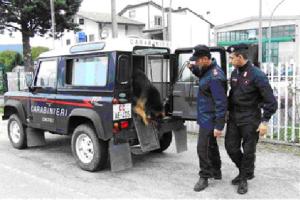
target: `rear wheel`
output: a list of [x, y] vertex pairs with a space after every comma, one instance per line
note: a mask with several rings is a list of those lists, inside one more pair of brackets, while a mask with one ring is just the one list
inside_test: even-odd
[[163, 134], [159, 141], [160, 143], [160, 148], [153, 151], [151, 152], [161, 153], [167, 149], [170, 145], [172, 141], [172, 131], [168, 132], [167, 132]]
[[77, 127], [73, 132], [71, 146], [72, 144], [72, 152], [78, 165], [84, 170], [89, 171], [97, 171], [97, 170], [105, 168], [106, 164], [107, 164], [108, 152], [108, 146], [107, 142], [99, 139], [98, 138], [92, 126], [88, 124], [82, 124]]
[[19, 117], [15, 114], [14, 114], [12, 115], [11, 115], [8, 121], [8, 136], [11, 143], [13, 147], [19, 149], [23, 149], [27, 147], [27, 142], [25, 129]]

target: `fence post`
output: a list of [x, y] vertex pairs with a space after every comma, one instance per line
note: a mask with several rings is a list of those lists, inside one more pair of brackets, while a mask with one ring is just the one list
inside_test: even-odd
[[278, 74], [277, 91], [277, 100], [278, 104], [277, 113], [277, 140], [280, 140], [280, 135], [281, 125], [280, 121], [281, 123], [281, 72], [280, 74], [281, 70], [281, 63], [279, 63], [278, 66]]

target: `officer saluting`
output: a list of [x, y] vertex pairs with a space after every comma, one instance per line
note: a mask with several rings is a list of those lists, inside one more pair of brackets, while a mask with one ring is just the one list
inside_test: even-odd
[[[239, 175], [231, 181], [233, 185], [238, 185], [237, 193], [244, 194], [248, 191], [247, 179], [252, 179], [254, 176], [254, 168], [256, 145], [260, 134], [262, 136], [267, 133], [267, 124], [272, 115], [277, 111], [277, 103], [267, 77], [260, 69], [247, 60], [248, 54], [248, 45], [243, 44], [228, 46], [227, 50], [230, 54], [230, 62], [235, 68], [231, 75], [230, 83], [231, 89], [229, 93], [228, 103], [229, 117], [225, 139], [225, 147], [228, 154], [239, 170]], [[242, 143], [243, 153], [241, 150], [241, 141]], [[261, 109], [263, 110], [263, 114], [261, 113]]]
[[208, 186], [208, 178], [220, 179], [222, 178], [221, 169], [221, 163], [219, 150], [216, 138], [220, 136], [224, 127], [225, 120], [225, 116], [227, 109], [226, 84], [226, 78], [223, 71], [216, 63], [211, 60], [211, 56], [209, 48], [203, 45], [197, 45], [194, 49], [193, 55], [189, 60], [195, 62], [193, 65], [189, 65], [189, 67], [194, 74], [199, 78], [199, 88], [197, 102], [197, 121], [200, 126], [199, 134], [198, 138], [197, 151], [200, 163], [200, 173], [199, 171], [200, 178], [194, 187], [194, 191], [200, 191], [204, 189]]

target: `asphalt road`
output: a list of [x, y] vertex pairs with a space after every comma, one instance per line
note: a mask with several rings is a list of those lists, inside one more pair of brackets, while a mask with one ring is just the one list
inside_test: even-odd
[[6, 129], [6, 122], [0, 122], [0, 199], [5, 198], [76, 198], [80, 199], [99, 198], [193, 198], [200, 199], [204, 198], [247, 199], [257, 198], [284, 199], [291, 198], [300, 199], [300, 151], [298, 147], [290, 149], [280, 148], [276, 146], [259, 144], [257, 156], [256, 177], [249, 182], [249, 192], [242, 196], [236, 193], [236, 186], [230, 185], [230, 180], [236, 176], [237, 171], [224, 150], [223, 139], [219, 140], [222, 162], [223, 179], [219, 181], [213, 180], [209, 181], [209, 188], [199, 193], [193, 192], [193, 187], [198, 178], [198, 161], [196, 153], [196, 135], [188, 135], [188, 151], [180, 154], [176, 154], [174, 142], [164, 154], [150, 153], [133, 157], [134, 167], [123, 172], [113, 173], [108, 169], [93, 173], [83, 171], [77, 167], [71, 153], [70, 142], [70, 137], [46, 134], [47, 145], [42, 147], [19, 150], [13, 149], [8, 140]]

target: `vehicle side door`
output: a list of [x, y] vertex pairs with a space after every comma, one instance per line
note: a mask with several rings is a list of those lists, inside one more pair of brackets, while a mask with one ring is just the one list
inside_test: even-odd
[[[199, 79], [191, 73], [190, 69], [187, 67], [189, 59], [192, 55], [193, 51], [193, 48], [183, 48], [175, 50], [175, 55], [174, 57], [175, 61], [172, 67], [172, 72], [174, 77], [173, 82], [173, 89], [172, 114], [173, 116], [182, 118], [186, 120], [197, 120], [197, 96], [199, 88], [198, 83], [199, 83]], [[220, 47], [210, 47], [211, 52], [212, 56], [212, 60], [218, 64], [223, 70], [226, 76], [226, 53], [224, 48]]]
[[29, 111], [30, 114], [29, 119], [29, 124], [33, 127], [51, 131], [55, 131], [56, 115], [56, 109], [55, 105], [57, 81], [57, 68], [58, 58], [50, 58], [48, 59], [43, 59], [38, 62], [38, 66], [33, 82], [33, 84], [30, 90]]

